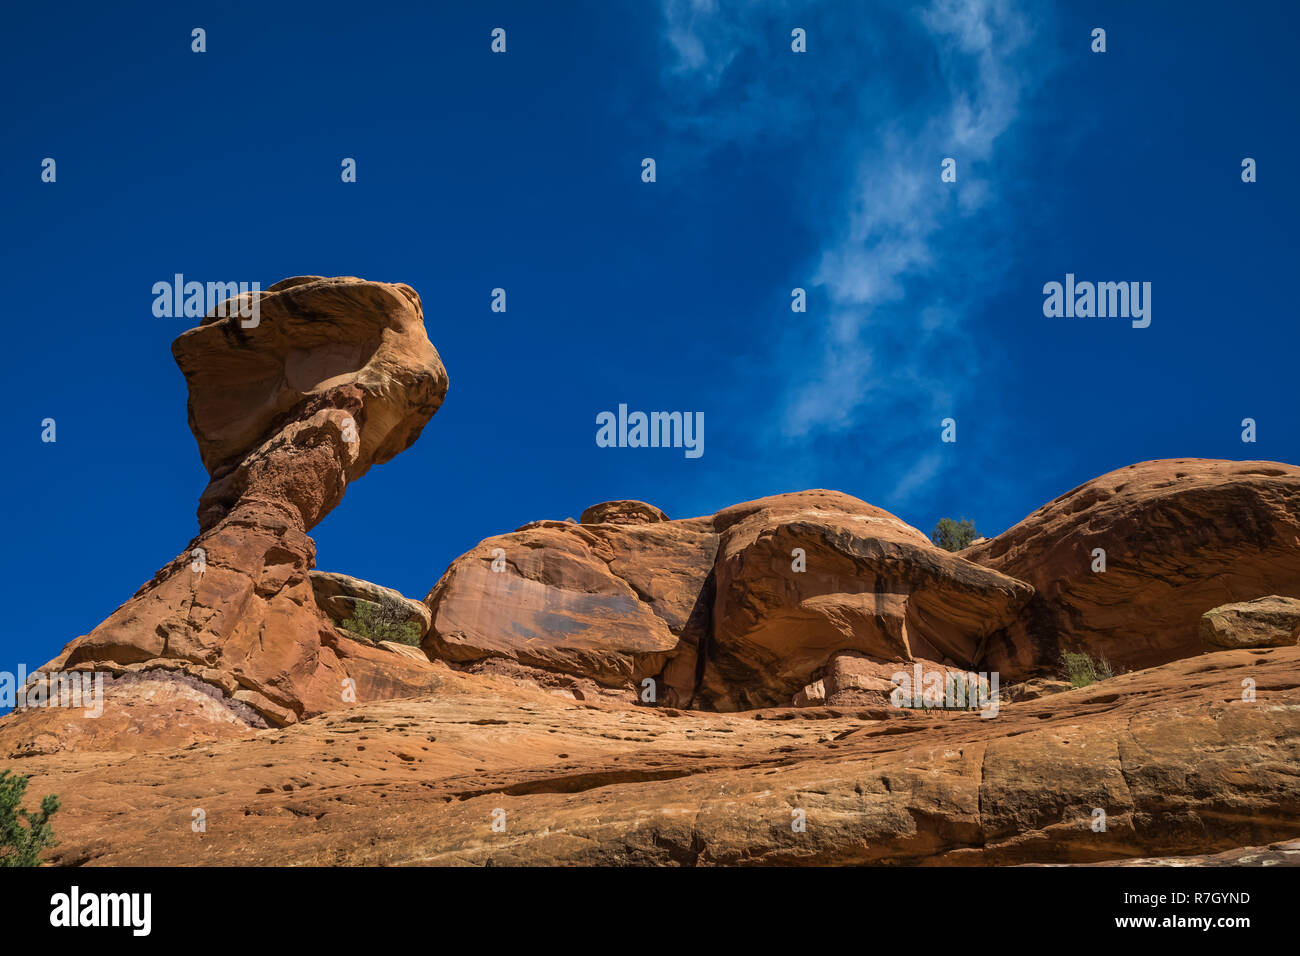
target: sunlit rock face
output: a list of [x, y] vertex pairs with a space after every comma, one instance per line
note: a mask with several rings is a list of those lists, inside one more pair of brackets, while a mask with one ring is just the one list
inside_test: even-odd
[[1061, 649], [1082, 650], [1128, 669], [1142, 668], [1201, 653], [1206, 648], [1200, 633], [1200, 617], [1217, 606], [1269, 596], [1300, 598], [1300, 467], [1273, 462], [1177, 459], [1137, 463], [1094, 479], [1048, 503], [999, 536], [961, 551], [962, 557], [1033, 584], [1037, 592], [1015, 623], [989, 639], [984, 665], [1013, 676], [1050, 671], [1058, 666]]
[[458, 662], [500, 657], [638, 690], [651, 680], [659, 703], [725, 711], [787, 704], [836, 653], [851, 651], [893, 663], [923, 660], [970, 665], [986, 635], [1010, 623], [1033, 592], [1027, 585], [935, 547], [924, 534], [887, 512], [838, 492], [810, 491], [747, 502], [703, 518], [671, 520], [659, 509], [641, 502], [610, 502], [584, 510], [582, 523], [542, 522], [486, 540], [454, 563], [427, 598], [434, 623], [423, 644], [430, 655]]
[[306, 533], [340, 502], [348, 484], [411, 445], [442, 402], [449, 382], [444, 368], [425, 332], [420, 298], [409, 286], [345, 278], [300, 277], [281, 281], [258, 295], [257, 309], [226, 309], [179, 336], [171, 349], [189, 386], [188, 417], [211, 481], [199, 499], [200, 535], [103, 623], [68, 646], [53, 666], [117, 670], [126, 666], [166, 674], [154, 662], [182, 662], [186, 673], [222, 690], [222, 699], [250, 707], [270, 723], [282, 724], [351, 703], [419, 692], [430, 686], [427, 661], [347, 639], [318, 607], [308, 575], [315, 563], [315, 546]]

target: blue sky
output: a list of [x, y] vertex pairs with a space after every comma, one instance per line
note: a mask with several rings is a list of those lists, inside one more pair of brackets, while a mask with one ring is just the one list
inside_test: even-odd
[[[318, 564], [424, 596], [452, 559], [484, 538], [541, 517], [573, 517], [594, 501], [633, 496], [685, 517], [772, 493], [827, 486], [864, 498], [927, 530], [942, 516], [969, 516], [992, 535], [1082, 481], [1136, 460], [1188, 456], [1300, 461], [1295, 379], [1297, 239], [1296, 4], [983, 2], [881, 3], [565, 2], [554, 3], [22, 5], [6, 12], [0, 40], [7, 130], [0, 156], [8, 356], [1, 572], [11, 599], [0, 635], [1, 668], [38, 665], [104, 618], [190, 540], [205, 475], [186, 423], [184, 382], [168, 350], [188, 320], [152, 316], [152, 284], [172, 277], [270, 282], [304, 273], [409, 282], [423, 297], [428, 330], [451, 374], [447, 402], [412, 449], [366, 475], [316, 530]], [[1087, 280], [1152, 282], [1152, 323], [1044, 317], [1042, 285], [1070, 273]], [[595, 416], [618, 407], [705, 413], [705, 451], [597, 448]], [[808, 289], [807, 313], [790, 312], [791, 288]], [[341, 158], [357, 159], [358, 182], [340, 182]], [[507, 29], [507, 53], [489, 52], [492, 28]], [[190, 52], [191, 28], [207, 29], [207, 53]], [[492, 288], [507, 289], [508, 312], [489, 311]], [[1258, 443], [1241, 443], [1242, 418], [1257, 419]], [[942, 418], [958, 421], [957, 443], [940, 443]], [[1258, 183], [1241, 182], [1242, 158], [1258, 160]], [[1092, 28], [1107, 29], [1107, 53], [1090, 52]], [[957, 159], [957, 183], [940, 182], [942, 158]], [[57, 160], [57, 183], [40, 182], [42, 158]], [[807, 31], [807, 53], [790, 51], [792, 28]], [[40, 442], [45, 417], [57, 420], [57, 443]], [[642, 158], [656, 159], [657, 182], [641, 182]]]

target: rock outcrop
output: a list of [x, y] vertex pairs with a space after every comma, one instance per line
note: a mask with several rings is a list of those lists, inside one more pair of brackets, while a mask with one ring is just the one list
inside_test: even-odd
[[851, 708], [858, 707], [888, 707], [891, 703], [891, 697], [897, 685], [891, 679], [902, 665], [895, 663], [878, 662], [859, 652], [848, 651], [834, 654], [826, 665], [813, 673], [813, 681], [794, 696], [793, 704], [798, 707], [827, 706]]
[[[434, 622], [422, 645], [431, 656], [463, 664], [498, 656], [531, 666], [592, 679], [606, 687], [634, 687], [661, 674], [680, 643], [697, 644], [708, 622], [700, 597], [711, 570], [718, 537], [705, 528], [674, 522], [577, 524], [541, 521], [506, 535], [490, 538], [455, 561], [426, 598]], [[682, 675], [669, 700], [685, 705], [695, 675]]]
[[1200, 620], [1199, 633], [1207, 650], [1284, 646], [1294, 644], [1300, 636], [1300, 599], [1272, 595], [1252, 601], [1225, 605], [1206, 612]]
[[811, 491], [746, 502], [702, 518], [671, 520], [658, 509], [641, 502], [610, 502], [584, 510], [581, 524], [542, 521], [488, 540], [454, 562], [426, 599], [434, 619], [424, 646], [429, 655], [460, 663], [502, 656], [528, 665], [588, 677], [610, 687], [639, 687], [651, 679], [659, 703], [725, 711], [787, 704], [837, 652], [858, 652], [879, 661], [909, 662], [917, 659], [968, 666], [987, 635], [1011, 622], [1032, 593], [1031, 587], [935, 547], [926, 536], [887, 512], [837, 492]]
[[1015, 701], [1024, 701], [1035, 700], [1052, 694], [1066, 692], [1074, 689], [1074, 685], [1068, 681], [1045, 678], [1035, 678], [1025, 682], [1007, 687], [1004, 692], [1008, 700]]
[[632, 500], [616, 500], [593, 505], [582, 512], [580, 518], [581, 524], [605, 524], [632, 525], [656, 523], [669, 520], [666, 514], [661, 510], [644, 502]]
[[408, 447], [440, 405], [448, 385], [446, 372], [425, 333], [420, 299], [411, 287], [351, 278], [298, 277], [277, 283], [258, 295], [256, 323], [240, 317], [235, 309], [218, 310], [174, 341], [173, 354], [189, 385], [189, 422], [211, 481], [201, 495], [198, 510], [200, 535], [103, 623], [69, 645], [49, 669], [157, 672], [187, 676], [216, 688], [231, 709], [250, 708], [271, 724], [284, 724], [346, 704], [349, 690], [361, 701], [417, 693], [430, 689], [429, 663], [345, 638], [318, 608], [309, 574], [315, 563], [315, 547], [306, 533], [339, 503], [349, 482]]
[[1201, 653], [1200, 616], [1214, 607], [1269, 595], [1300, 597], [1300, 468], [1280, 463], [1180, 459], [1139, 463], [1099, 477], [1053, 500], [996, 538], [963, 550], [963, 557], [1031, 584], [1037, 591], [1017, 620], [990, 638], [980, 666], [1000, 670], [1008, 680], [1055, 670], [1062, 650], [1085, 650], [1124, 668], [1142, 668]]
[[348, 624], [356, 620], [359, 613], [364, 617], [367, 606], [386, 611], [396, 626], [408, 626], [416, 644], [428, 631], [431, 624], [431, 616], [427, 607], [421, 602], [406, 597], [396, 590], [343, 574], [314, 570], [308, 573], [317, 605], [337, 626], [346, 629]]
[[[1258, 462], [1154, 461], [1105, 475], [1048, 504], [1003, 534], [951, 554], [890, 513], [838, 492], [816, 490], [757, 499], [702, 517], [675, 520], [645, 501], [610, 501], [585, 509], [581, 521], [540, 521], [486, 540], [453, 562], [422, 603], [351, 576], [316, 571], [310, 529], [340, 501], [348, 484], [413, 443], [445, 395], [448, 378], [424, 330], [419, 298], [407, 286], [306, 276], [274, 285], [259, 298], [260, 323], [213, 317], [178, 338], [173, 351], [190, 387], [190, 423], [211, 478], [199, 501], [199, 535], [131, 599], [43, 670], [91, 672], [105, 683], [95, 720], [67, 707], [28, 707], [0, 719], [0, 755], [21, 760], [33, 791], [62, 797], [55, 864], [216, 864], [1078, 864], [1133, 861], [1194, 865], [1294, 863], [1300, 809], [1300, 468]], [[1107, 659], [1133, 671], [1080, 688], [1050, 677], [1064, 647]], [[212, 831], [190, 829], [193, 807], [203, 806]], [[383, 639], [390, 624], [420, 647]], [[896, 699], [902, 671], [914, 696]], [[943, 699], [954, 677], [968, 689]]]
[[728, 711], [823, 700], [838, 693], [840, 677], [825, 668], [839, 654], [857, 654], [876, 665], [921, 661], [933, 666], [999, 672], [1007, 682], [1056, 676], [1062, 650], [1083, 650], [1129, 670], [1201, 653], [1200, 617], [1218, 605], [1265, 594], [1300, 595], [1300, 468], [1270, 463], [1178, 460], [1137, 465], [1103, 476], [1051, 502], [1003, 534], [951, 555], [890, 513], [835, 491], [810, 491], [740, 504], [703, 518], [671, 520], [659, 509], [638, 501], [606, 502], [583, 511], [582, 523], [540, 522], [487, 541], [455, 562], [427, 598], [434, 622], [423, 644], [429, 655], [463, 663], [499, 657], [628, 689], [652, 679], [662, 704]]
[[715, 709], [732, 710], [786, 704], [835, 653], [854, 650], [876, 660], [906, 662], [919, 659], [966, 666], [972, 663], [983, 638], [1012, 621], [1033, 590], [1016, 579], [987, 569], [936, 547], [924, 534], [881, 509], [836, 492], [813, 491], [761, 499], [727, 508], [711, 519], [720, 536], [712, 630], [698, 697]]
[[[35, 755], [19, 763], [33, 793], [61, 795], [54, 863], [114, 865], [289, 865], [794, 864], [963, 865], [1095, 862], [1212, 854], [1296, 839], [1300, 822], [1300, 647], [1205, 654], [1038, 700], [1005, 704], [994, 720], [970, 712], [818, 708], [719, 714], [569, 700], [503, 679], [457, 674], [440, 664], [437, 695], [372, 703], [250, 736], [161, 753]], [[207, 833], [191, 832], [192, 808], [206, 809]], [[1246, 680], [1255, 687], [1255, 699], [1242, 699]]]

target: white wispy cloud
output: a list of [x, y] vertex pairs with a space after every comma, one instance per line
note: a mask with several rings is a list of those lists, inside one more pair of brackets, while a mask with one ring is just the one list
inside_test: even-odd
[[[877, 129], [879, 145], [867, 148], [861, 158], [848, 217], [836, 238], [823, 249], [814, 282], [826, 289], [834, 314], [831, 335], [835, 343], [835, 363], [827, 370], [833, 383], [844, 368], [869, 366], [881, 351], [892, 366], [914, 374], [877, 375], [866, 389], [831, 388], [825, 375], [796, 388], [784, 422], [787, 433], [794, 435], [853, 424], [859, 411], [883, 394], [909, 393], [952, 400], [956, 363], [935, 354], [935, 348], [952, 349], [951, 336], [935, 338], [918, 321], [923, 308], [934, 303], [908, 300], [908, 280], [943, 269], [955, 273], [984, 272], [970, 267], [971, 250], [957, 246], [945, 227], [956, 217], [974, 215], [994, 198], [987, 181], [980, 177], [997, 140], [1016, 119], [1023, 80], [1009, 58], [1025, 40], [1025, 25], [1008, 0], [938, 0], [920, 17], [933, 41], [947, 93], [944, 108], [918, 127]], [[956, 159], [958, 180], [954, 185], [940, 183], [940, 161], [947, 156]], [[961, 310], [945, 307], [941, 328], [954, 333], [960, 329]]]
[[[847, 18], [861, 18], [854, 35], [885, 42], [862, 52], [862, 63], [838, 64], [838, 75], [821, 77], [838, 113], [821, 120], [831, 128], [812, 148], [822, 181], [843, 191], [838, 200], [820, 204], [842, 214], [817, 226], [825, 239], [815, 254], [812, 281], [828, 305], [813, 334], [785, 338], [773, 366], [787, 371], [775, 416], [785, 440], [798, 443], [826, 434], [921, 414], [935, 418], [930, 433], [937, 443], [939, 419], [955, 410], [978, 370], [969, 319], [997, 270], [986, 242], [971, 241], [972, 222], [986, 232], [1001, 227], [994, 177], [1000, 143], [1020, 115], [1030, 72], [1026, 54], [1033, 36], [1030, 18], [1014, 0], [935, 0], [917, 15], [900, 6], [785, 4], [767, 6], [727, 4], [714, 0], [664, 0], [665, 35], [671, 52], [666, 72], [678, 99], [680, 129], [709, 130], [714, 145], [778, 135], [808, 105], [791, 96], [781, 67], [749, 71], [724, 110], [720, 100], [730, 71], [754, 48], [767, 52], [792, 22], [810, 27], [810, 53], [847, 30]], [[944, 458], [914, 442], [899, 462], [895, 495], [904, 501], [922, 492], [943, 470]], [[940, 162], [946, 156], [957, 160], [957, 184], [940, 183]], [[883, 56], [895, 40], [917, 50], [907, 58]], [[891, 436], [895, 444], [908, 446], [906, 436]]]

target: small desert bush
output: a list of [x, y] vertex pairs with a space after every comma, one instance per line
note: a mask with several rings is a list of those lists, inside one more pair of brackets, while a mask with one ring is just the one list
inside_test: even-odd
[[966, 710], [979, 710], [983, 701], [987, 700], [990, 692], [988, 681], [977, 674], [963, 672], [949, 671], [944, 674], [943, 691], [944, 699], [937, 702], [926, 698], [924, 686], [912, 689], [912, 698], [909, 704], [904, 705], [904, 709], [924, 710], [939, 709]]
[[56, 845], [50, 820], [59, 807], [59, 800], [53, 795], [47, 795], [42, 801], [39, 814], [19, 808], [30, 781], [27, 776], [11, 776], [9, 770], [0, 771], [0, 867], [34, 867], [39, 865], [39, 855], [42, 850]]
[[978, 536], [975, 525], [971, 520], [964, 518], [958, 521], [948, 518], [941, 518], [930, 535], [933, 544], [952, 552], [961, 550], [970, 545]]
[[1075, 687], [1084, 687], [1099, 681], [1110, 679], [1114, 676], [1114, 672], [1108, 660], [1102, 654], [1095, 660], [1085, 651], [1076, 652], [1062, 651], [1061, 664], [1062, 677]]
[[397, 600], [386, 599], [381, 602], [358, 600], [353, 610], [353, 616], [342, 623], [344, 628], [375, 641], [388, 641], [417, 646], [421, 638], [420, 627], [410, 620], [410, 610]]

